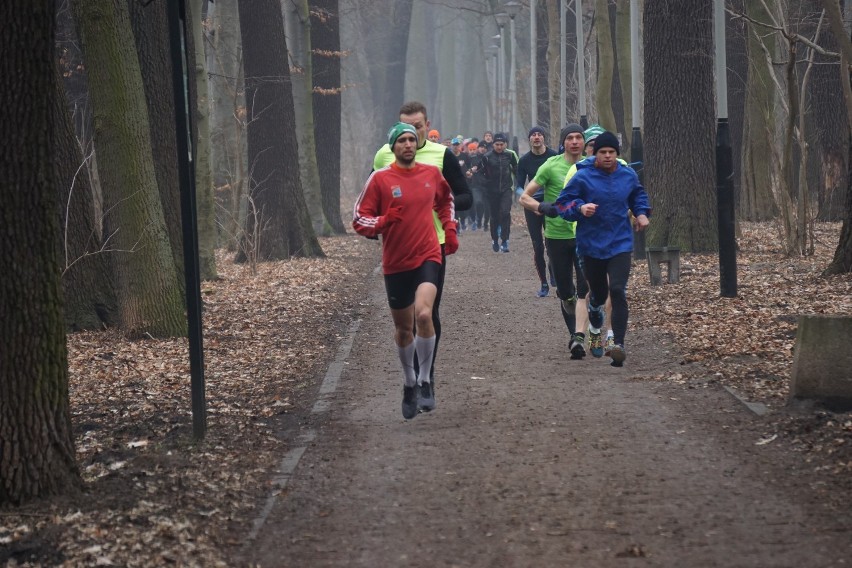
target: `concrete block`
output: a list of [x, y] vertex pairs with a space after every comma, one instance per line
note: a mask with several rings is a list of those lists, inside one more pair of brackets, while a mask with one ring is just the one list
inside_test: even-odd
[[680, 249], [676, 247], [649, 247], [645, 249], [647, 258], [651, 285], [654, 286], [662, 284], [662, 277], [661, 264], [666, 264], [668, 276], [667, 281], [670, 283], [675, 283], [679, 281], [680, 267]]
[[833, 408], [844, 409], [852, 409], [852, 316], [832, 315], [804, 315], [799, 317], [791, 378], [791, 396], [795, 399], [811, 399]]

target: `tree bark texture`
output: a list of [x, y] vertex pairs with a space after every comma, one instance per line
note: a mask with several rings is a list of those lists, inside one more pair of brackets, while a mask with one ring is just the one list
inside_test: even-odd
[[[774, 57], [777, 52], [773, 40], [761, 41], [766, 31], [749, 22], [746, 27], [747, 39], [746, 43], [749, 63], [746, 90], [743, 128], [741, 192], [738, 207], [738, 217], [745, 220], [764, 221], [775, 218], [779, 212], [773, 189], [773, 183], [778, 183], [780, 160], [773, 156], [777, 135], [776, 116], [777, 95], [769, 59]], [[769, 21], [761, 0], [745, 0], [746, 14], [752, 19], [759, 21]]]
[[217, 189], [217, 217], [219, 226], [230, 251], [236, 251], [240, 232], [245, 222], [244, 214], [247, 191], [246, 134], [244, 89], [242, 75], [242, 48], [239, 23], [237, 0], [217, 0], [213, 6], [209, 37], [212, 48], [208, 53], [212, 102], [212, 126], [211, 139], [214, 183]]
[[202, 9], [207, 0], [192, 0], [187, 16], [187, 34], [191, 33], [194, 58], [193, 76], [196, 89], [195, 105], [196, 131], [193, 146], [195, 150], [195, 174], [199, 265], [200, 277], [204, 280], [213, 280], [217, 278], [215, 251], [217, 244], [217, 234], [214, 189], [212, 178], [210, 122], [210, 106], [208, 82], [208, 73], [205, 54], [207, 45], [203, 38], [202, 21]]
[[118, 321], [118, 311], [110, 265], [107, 253], [102, 251], [102, 242], [97, 229], [101, 220], [96, 218], [92, 189], [86, 171], [87, 167], [74, 131], [71, 115], [64, 95], [61, 78], [57, 72], [54, 83], [56, 94], [51, 99], [56, 173], [59, 213], [61, 231], [57, 236], [60, 249], [66, 327], [72, 331], [101, 329], [105, 326], [115, 326]]
[[715, 194], [715, 97], [712, 23], [713, 3], [696, 3], [685, 0], [675, 0], [667, 2], [646, 2], [644, 8], [644, 67], [645, 181], [650, 195], [654, 214], [647, 237], [649, 246], [674, 246], [690, 252], [708, 252], [718, 250], [717, 213]]
[[[156, 180], [172, 254], [178, 275], [183, 276], [184, 260], [181, 215], [180, 184], [177, 159], [177, 146], [175, 126], [175, 106], [171, 76], [172, 69], [167, 10], [167, 4], [163, 2], [154, 2], [144, 5], [136, 0], [127, 0], [127, 4], [133, 33], [144, 92], [150, 132], [150, 143]], [[182, 291], [186, 283], [180, 277], [180, 286]]]
[[618, 133], [618, 127], [613, 110], [612, 92], [615, 61], [610, 23], [608, 0], [595, 0], [595, 33], [597, 46], [598, 60], [597, 84], [595, 91], [595, 98], [599, 124], [611, 132]]
[[616, 4], [615, 39], [615, 46], [618, 84], [620, 88], [620, 100], [617, 106], [621, 109], [618, 118], [620, 130], [623, 134], [622, 143], [622, 155], [630, 157], [630, 147], [632, 136], [632, 126], [633, 122], [632, 109], [632, 82], [631, 61], [632, 55], [630, 37], [630, 2], [621, 2]]
[[79, 29], [87, 66], [95, 121], [95, 141], [102, 166], [100, 173], [104, 194], [106, 238], [111, 254], [121, 310], [121, 327], [132, 337], [149, 334], [155, 337], [183, 336], [186, 332], [182, 284], [177, 275], [174, 256], [164, 219], [153, 158], [145, 94], [135, 46], [126, 39], [132, 35], [127, 3], [107, 0], [74, 0], [72, 4]]
[[[818, 219], [826, 221], [843, 220], [845, 200], [845, 189], [848, 185], [849, 165], [845, 148], [848, 143], [848, 128], [838, 128], [838, 123], [847, 124], [846, 109], [841, 81], [840, 61], [836, 58], [815, 53], [809, 94], [813, 150], [810, 155], [817, 166], [818, 176], [816, 183], [818, 209]], [[824, 22], [817, 43], [826, 50], [835, 53], [840, 50], [829, 25]]]
[[317, 155], [322, 207], [325, 217], [335, 234], [345, 233], [341, 215], [340, 196], [341, 176], [340, 172], [341, 150], [341, 61], [344, 56], [340, 48], [340, 23], [339, 0], [313, 0], [311, 11], [311, 40], [313, 60], [312, 70], [313, 88], [313, 112], [316, 148], [321, 150]]
[[[741, 181], [743, 173], [742, 160], [742, 151], [744, 140], [746, 85], [749, 72], [749, 66], [747, 45], [748, 39], [748, 29], [747, 24], [744, 20], [726, 15], [726, 46], [728, 93], [728, 104], [733, 166], [733, 180], [735, 200], [735, 208], [739, 209], [741, 198]], [[737, 13], [743, 13], [744, 0], [732, 0], [730, 6]]]
[[310, 21], [308, 0], [286, 0], [282, 3], [290, 64], [292, 70], [291, 78], [298, 147], [298, 160], [301, 183], [306, 203], [314, 232], [325, 237], [331, 234], [330, 227], [326, 222], [323, 210], [317, 161], [316, 143], [314, 133], [313, 92]]
[[548, 80], [550, 99], [549, 111], [550, 119], [548, 130], [551, 138], [552, 147], [558, 147], [561, 142], [557, 140], [562, 127], [560, 123], [562, 111], [560, 107], [561, 77], [560, 50], [560, 0], [546, 0], [548, 40], [546, 59], [548, 71]]
[[276, 0], [241, 0], [238, 5], [243, 46], [248, 127], [247, 131], [249, 174], [251, 211], [247, 216], [244, 243], [237, 255], [237, 261], [243, 261], [255, 251], [257, 260], [280, 260], [295, 256], [324, 256], [313, 230], [301, 186], [298, 167], [298, 148], [295, 133], [295, 119], [283, 19], [280, 2]]
[[550, 143], [553, 131], [550, 102], [553, 96], [548, 79], [549, 70], [548, 55], [549, 32], [550, 34], [547, 6], [540, 0], [531, 0], [536, 2], [536, 15], [537, 19], [536, 30], [537, 34], [536, 43], [536, 54], [537, 68], [533, 71], [537, 85], [537, 100], [531, 103], [537, 105], [538, 115], [538, 124], [548, 132], [547, 142]]
[[8, 0], [0, 5], [0, 17], [8, 27], [0, 38], [0, 72], [5, 79], [0, 85], [0, 129], [15, 136], [5, 136], [0, 144], [0, 217], [4, 231], [0, 241], [0, 314], [0, 442], [0, 504], [15, 504], [72, 490], [80, 484], [70, 423], [67, 355], [60, 280], [59, 227], [55, 168], [44, 167], [55, 159], [52, 130], [57, 91], [53, 54], [55, 6], [53, 0]]

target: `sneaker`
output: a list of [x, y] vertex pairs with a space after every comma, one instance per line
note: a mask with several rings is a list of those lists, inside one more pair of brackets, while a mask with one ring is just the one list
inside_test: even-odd
[[593, 306], [589, 302], [588, 308], [588, 312], [589, 322], [591, 326], [598, 329], [602, 327], [604, 322], [605, 316], [605, 310], [604, 306], [599, 306], [596, 308], [591, 307]]
[[499, 252], [500, 248], [498, 243], [496, 242], [498, 241], [492, 241], [492, 248], [493, 252]]
[[508, 253], [509, 251], [509, 244], [507, 240], [505, 240], [502, 242], [501, 251], [504, 253]]
[[604, 355], [604, 350], [602, 345], [601, 334], [599, 333], [595, 333], [589, 332], [589, 346], [592, 356], [596, 358], [600, 358]]
[[470, 231], [475, 232], [477, 229], [477, 224], [476, 222], [472, 222], [470, 227]]
[[614, 344], [610, 349], [608, 355], [612, 358], [611, 365], [615, 367], [622, 367], [623, 363], [626, 358], [626, 353], [623, 346], [618, 344]]
[[614, 341], [614, 336], [610, 335], [606, 337], [604, 348], [604, 354], [609, 358], [611, 351], [616, 345]]
[[405, 419], [411, 419], [417, 416], [418, 411], [417, 388], [414, 386], [404, 386], [403, 391], [402, 410], [402, 414]]
[[573, 295], [573, 297], [562, 300], [562, 307], [565, 313], [570, 316], [575, 314], [576, 308], [577, 297]]
[[569, 349], [571, 353], [570, 359], [574, 360], [581, 359], [585, 357], [586, 353], [583, 343], [585, 338], [578, 335], [574, 335], [569, 343]]
[[418, 387], [419, 391], [419, 398], [417, 402], [417, 409], [421, 412], [429, 412], [435, 408], [436, 403], [431, 383], [424, 382]]
[[549, 287], [547, 283], [542, 283], [541, 287], [537, 294], [538, 297], [544, 297], [548, 296], [549, 292]]

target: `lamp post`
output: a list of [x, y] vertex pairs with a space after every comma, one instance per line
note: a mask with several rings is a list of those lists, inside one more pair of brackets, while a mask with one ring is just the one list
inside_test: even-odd
[[[567, 2], [564, 1], [560, 3], [561, 7], [560, 12], [560, 84], [559, 101], [559, 124], [557, 129], [552, 129], [554, 132], [562, 128], [566, 123], [566, 100], [567, 78], [566, 51], [567, 32], [566, 31], [567, 7]], [[561, 146], [561, 140], [559, 145]]]
[[737, 297], [737, 277], [734, 200], [733, 189], [733, 169], [732, 150], [728, 120], [725, 39], [725, 16], [723, 0], [714, 0], [714, 30], [716, 55], [715, 60], [717, 99], [716, 176], [720, 277], [721, 297]]
[[[643, 152], [641, 132], [639, 88], [640, 83], [639, 70], [639, 17], [638, 0], [630, 0], [630, 32], [631, 54], [631, 103], [632, 121], [631, 158], [640, 181], [643, 182]], [[634, 258], [645, 258], [645, 231], [639, 231], [634, 236]]]
[[496, 94], [498, 89], [498, 78], [497, 73], [498, 69], [497, 64], [497, 59], [500, 47], [495, 43], [485, 49], [491, 63], [492, 81], [489, 87], [489, 102], [494, 96], [495, 102], [489, 106], [489, 123], [488, 128], [494, 128], [497, 122]]
[[[507, 84], [505, 66], [506, 48], [505, 44], [502, 40], [505, 27], [511, 20], [507, 12], [500, 12], [494, 15], [497, 23], [501, 40], [500, 47], [500, 56], [498, 59], [499, 62], [501, 82], [500, 87], [500, 98], [501, 102], [505, 101], [507, 88]], [[507, 120], [506, 113], [501, 103], [500, 121], [499, 129], [505, 132]]]
[[495, 98], [495, 121], [494, 128], [498, 131], [502, 130], [502, 119], [503, 115], [502, 102], [502, 95], [504, 75], [503, 68], [503, 53], [502, 30], [498, 25], [498, 33], [492, 38], [497, 48], [495, 74], [496, 79]]
[[537, 33], [536, 8], [537, 0], [530, 0], [530, 35], [531, 69], [530, 91], [531, 111], [531, 125], [535, 127], [538, 123], [537, 110]]
[[517, 114], [516, 46], [515, 37], [515, 18], [519, 13], [522, 7], [520, 3], [516, 0], [509, 0], [503, 4], [503, 10], [508, 14], [510, 21], [510, 68], [508, 86], [511, 104], [510, 119], [508, 127], [513, 137], [516, 136], [518, 123]]
[[588, 127], [586, 105], [585, 82], [584, 35], [583, 26], [582, 0], [575, 0], [576, 31], [577, 39], [577, 54], [578, 86], [578, 104], [580, 116], [580, 125], [584, 128]]

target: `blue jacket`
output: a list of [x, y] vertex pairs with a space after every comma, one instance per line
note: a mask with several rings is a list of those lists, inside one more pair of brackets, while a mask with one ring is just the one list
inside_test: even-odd
[[[576, 240], [578, 254], [599, 259], [609, 259], [620, 253], [633, 252], [633, 229], [628, 214], [628, 208], [635, 215], [652, 215], [647, 193], [633, 169], [620, 163], [611, 174], [595, 167], [595, 157], [588, 157], [577, 164], [577, 171], [560, 194], [555, 203], [559, 215], [569, 221], [577, 221]], [[586, 203], [594, 203], [598, 206], [594, 215], [585, 218], [579, 208]]]

